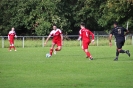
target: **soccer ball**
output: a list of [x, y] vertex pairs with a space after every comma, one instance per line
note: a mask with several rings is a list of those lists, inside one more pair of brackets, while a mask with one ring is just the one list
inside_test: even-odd
[[48, 52], [46, 55], [46, 58], [52, 57], [51, 56]]

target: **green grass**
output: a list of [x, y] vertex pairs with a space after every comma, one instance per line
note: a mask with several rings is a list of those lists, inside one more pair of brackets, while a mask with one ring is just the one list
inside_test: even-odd
[[[80, 47], [63, 47], [62, 51], [57, 53], [57, 55], [53, 55], [53, 57], [49, 58], [45, 58], [45, 54], [49, 52], [49, 47], [39, 48], [17, 48], [17, 52], [13, 51], [9, 52], [7, 48], [1, 48], [0, 51], [0, 88], [133, 88], [133, 56], [129, 57], [125, 54], [120, 54], [119, 61], [113, 61], [113, 60], [115, 56], [115, 46], [111, 47], [111, 48], [107, 46], [90, 46], [89, 49], [92, 54], [94, 58], [93, 62], [85, 58], [85, 54], [84, 53], [81, 49]], [[132, 55], [133, 51], [132, 46], [124, 46], [123, 49], [129, 49], [131, 52]]]

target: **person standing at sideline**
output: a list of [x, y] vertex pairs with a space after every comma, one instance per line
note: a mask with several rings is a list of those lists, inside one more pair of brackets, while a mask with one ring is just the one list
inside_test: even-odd
[[8, 39], [10, 44], [9, 49], [9, 51], [13, 51], [11, 50], [12, 48], [16, 51], [17, 51], [14, 45], [14, 40], [16, 36], [17, 39], [17, 36], [15, 32], [15, 28], [13, 27], [12, 26], [11, 31], [9, 31], [8, 35]]

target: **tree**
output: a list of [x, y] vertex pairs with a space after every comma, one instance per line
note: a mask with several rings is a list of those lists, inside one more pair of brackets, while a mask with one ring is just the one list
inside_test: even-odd
[[[57, 8], [57, 4], [61, 1], [59, 0], [27, 0], [20, 0], [22, 1], [14, 0], [12, 1], [8, 0], [6, 1], [2, 0], [1, 3], [0, 8], [1, 6], [1, 12], [4, 11], [1, 15], [2, 17], [0, 18], [1, 20], [1, 25], [2, 25], [0, 30], [2, 30], [2, 34], [5, 35], [6, 35], [8, 30], [13, 26], [17, 29], [17, 31], [21, 30], [21, 33], [30, 34], [30, 33], [33, 29], [37, 35], [45, 35], [51, 30], [51, 26], [54, 22], [62, 28], [67, 25], [67, 21], [64, 17], [63, 14], [59, 14], [61, 13], [59, 9]], [[38, 23], [38, 24], [36, 27], [35, 24]], [[7, 20], [8, 18], [8, 22]]]
[[[102, 4], [104, 5], [100, 7], [103, 7], [99, 9], [103, 9], [102, 13], [103, 13], [101, 17], [98, 21], [98, 24], [103, 27], [105, 27], [109, 30], [111, 27], [110, 25], [115, 21], [116, 21], [120, 22], [118, 23], [125, 26], [126, 27], [127, 20], [129, 23], [132, 23], [133, 17], [132, 19], [133, 12], [132, 14], [133, 10], [133, 5], [132, 3], [125, 0], [109, 0], [104, 4]], [[128, 25], [131, 27], [129, 28], [133, 27], [133, 26], [132, 24]]]
[[127, 20], [129, 23], [129, 29], [133, 27], [133, 17], [133, 0], [0, 0], [0, 35], [7, 35], [7, 34], [11, 27], [15, 27], [18, 35], [46, 35], [50, 32], [52, 27], [51, 27], [53, 23], [56, 23], [58, 27], [62, 29], [63, 33], [67, 34], [71, 32], [73, 34], [78, 34], [79, 25], [82, 21], [86, 23], [87, 28], [88, 28], [93, 31], [98, 31], [102, 30], [102, 31], [106, 30], [110, 30], [114, 21], [118, 21], [121, 25], [126, 26]]

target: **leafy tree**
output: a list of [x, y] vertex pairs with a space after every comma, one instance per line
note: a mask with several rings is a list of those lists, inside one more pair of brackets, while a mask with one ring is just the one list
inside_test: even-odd
[[98, 20], [102, 14], [102, 13], [99, 9], [100, 5], [106, 0], [78, 0], [76, 3], [75, 7], [74, 5], [73, 11], [77, 11], [73, 14], [75, 15], [74, 18], [74, 19], [76, 22], [75, 26], [78, 26], [81, 21], [85, 22], [87, 27], [88, 27], [92, 30], [101, 30], [102, 29], [99, 25], [97, 21], [98, 21]]
[[53, 23], [56, 23], [59, 28], [61, 28], [64, 33], [67, 34], [71, 32], [72, 34], [76, 34], [78, 33], [79, 25], [81, 21], [85, 22], [87, 27], [91, 30], [99, 31], [100, 30], [110, 30], [114, 21], [119, 21], [120, 25], [124, 25], [124, 27], [126, 27], [126, 23], [129, 22], [129, 28], [130, 30], [133, 26], [133, 0], [0, 0], [0, 35], [7, 35], [8, 31], [12, 28], [10, 27], [15, 27], [18, 35], [46, 35], [51, 31], [52, 27], [51, 27]]
[[[107, 27], [105, 28], [110, 29], [110, 24], [111, 26], [112, 22], [117, 21], [122, 25], [126, 26], [127, 21], [128, 22], [131, 23], [133, 19], [132, 17], [133, 13], [132, 14], [133, 8], [133, 4], [130, 2], [125, 1], [127, 0], [109, 0], [104, 4], [102, 4], [104, 5], [100, 7], [103, 7], [99, 9], [103, 9], [102, 13], [103, 13], [101, 17], [98, 21], [98, 24], [102, 26], [103, 27]], [[131, 24], [128, 26], [132, 27]]]

